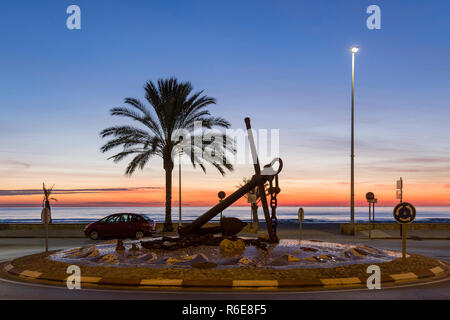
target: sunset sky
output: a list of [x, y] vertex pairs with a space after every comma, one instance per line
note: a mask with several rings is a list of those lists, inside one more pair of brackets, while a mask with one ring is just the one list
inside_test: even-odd
[[[280, 176], [280, 205], [325, 206], [345, 206], [349, 205], [350, 148], [351, 45], [359, 45], [361, 49], [356, 58], [356, 205], [365, 205], [365, 192], [374, 191], [381, 205], [389, 206], [395, 203], [395, 181], [402, 176], [405, 184], [405, 199], [419, 206], [450, 206], [450, 18], [450, 1], [364, 1], [111, 1], [28, 1], [0, 2], [0, 109], [0, 206], [20, 206], [41, 205], [41, 182], [55, 186], [59, 206], [164, 206], [164, 173], [161, 159], [155, 157], [144, 171], [139, 171], [131, 178], [124, 176], [126, 162], [115, 164], [98, 150], [104, 142], [98, 135], [101, 130], [114, 124], [129, 124], [128, 120], [110, 117], [108, 110], [121, 105], [125, 97], [144, 98], [143, 84], [147, 81], [174, 76], [180, 80], [192, 82], [195, 91], [205, 90], [205, 94], [216, 98], [218, 103], [210, 108], [213, 114], [227, 118], [235, 129], [244, 127], [244, 117], [249, 116], [255, 129], [280, 129], [280, 155], [284, 161], [284, 169]], [[219, 189], [231, 194], [243, 178], [253, 175], [253, 165], [237, 165], [235, 171], [223, 177], [212, 167], [207, 167], [207, 174], [183, 164], [183, 202], [190, 206], [216, 204]], [[82, 30], [66, 29], [66, 8], [72, 4], [80, 5], [82, 13]], [[373, 3], [381, 7], [381, 30], [368, 30], [366, 8]], [[178, 167], [174, 171], [174, 206], [177, 202]]]

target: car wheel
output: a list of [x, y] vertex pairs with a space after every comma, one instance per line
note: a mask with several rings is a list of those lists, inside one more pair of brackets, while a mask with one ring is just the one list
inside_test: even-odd
[[90, 239], [94, 240], [98, 240], [100, 237], [99, 233], [95, 230], [92, 230], [89, 234]]
[[141, 231], [139, 230], [135, 232], [135, 237], [136, 239], [140, 239], [144, 237], [144, 233]]

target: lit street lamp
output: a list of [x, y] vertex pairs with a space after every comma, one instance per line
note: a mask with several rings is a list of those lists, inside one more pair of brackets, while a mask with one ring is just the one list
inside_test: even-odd
[[351, 109], [351, 199], [350, 204], [351, 208], [350, 209], [351, 218], [352, 232], [354, 236], [355, 230], [354, 207], [354, 196], [355, 192], [354, 187], [354, 134], [354, 80], [355, 58], [355, 54], [359, 51], [359, 47], [354, 46], [351, 48], [352, 58], [352, 86]]
[[359, 51], [359, 47], [357, 46], [355, 46], [351, 48], [351, 51], [353, 54], [358, 52]]

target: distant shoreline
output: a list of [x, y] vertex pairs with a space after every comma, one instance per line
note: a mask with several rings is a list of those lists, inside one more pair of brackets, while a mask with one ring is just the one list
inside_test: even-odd
[[[84, 208], [78, 207], [71, 208], [59, 207], [53, 207], [52, 212], [53, 222], [66, 224], [69, 223], [89, 223], [115, 213], [134, 213], [145, 214], [155, 221], [160, 223], [165, 220], [165, 213], [163, 208], [159, 207], [88, 207]], [[304, 207], [304, 224], [319, 223], [348, 223], [350, 220], [350, 211], [348, 207]], [[17, 223], [21, 224], [40, 223], [41, 212], [40, 208], [8, 208], [0, 207], [0, 223], [6, 224]], [[417, 207], [417, 216], [415, 222], [428, 223], [450, 223], [450, 207]], [[280, 224], [298, 224], [298, 208], [281, 206], [277, 208], [277, 218]], [[247, 222], [251, 221], [252, 217], [250, 207], [233, 206], [228, 208], [223, 211], [223, 216], [230, 217], [235, 217]], [[193, 221], [209, 209], [211, 207], [182, 207], [182, 221], [185, 222]], [[391, 207], [378, 207], [375, 213], [375, 222], [379, 223], [381, 222], [388, 223], [394, 221]], [[355, 207], [355, 222], [364, 223], [368, 223], [368, 208], [364, 207]], [[178, 208], [173, 207], [172, 216], [172, 222], [178, 223]], [[258, 214], [260, 222], [264, 222], [264, 217], [263, 210], [259, 207]], [[220, 215], [218, 215], [210, 221], [215, 222], [219, 221]]]

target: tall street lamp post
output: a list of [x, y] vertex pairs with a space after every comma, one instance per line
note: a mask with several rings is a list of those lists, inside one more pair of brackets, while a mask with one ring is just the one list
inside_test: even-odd
[[182, 226], [182, 210], [181, 193], [181, 160], [182, 150], [180, 146], [181, 145], [178, 145], [179, 163], [179, 222], [179, 226]]
[[351, 208], [350, 209], [351, 219], [352, 231], [353, 235], [355, 234], [355, 230], [354, 209], [354, 193], [355, 195], [354, 186], [354, 156], [355, 158], [354, 151], [354, 80], [355, 58], [355, 54], [359, 51], [359, 47], [354, 46], [351, 48], [352, 58], [352, 86], [351, 109], [351, 195], [350, 204]]

